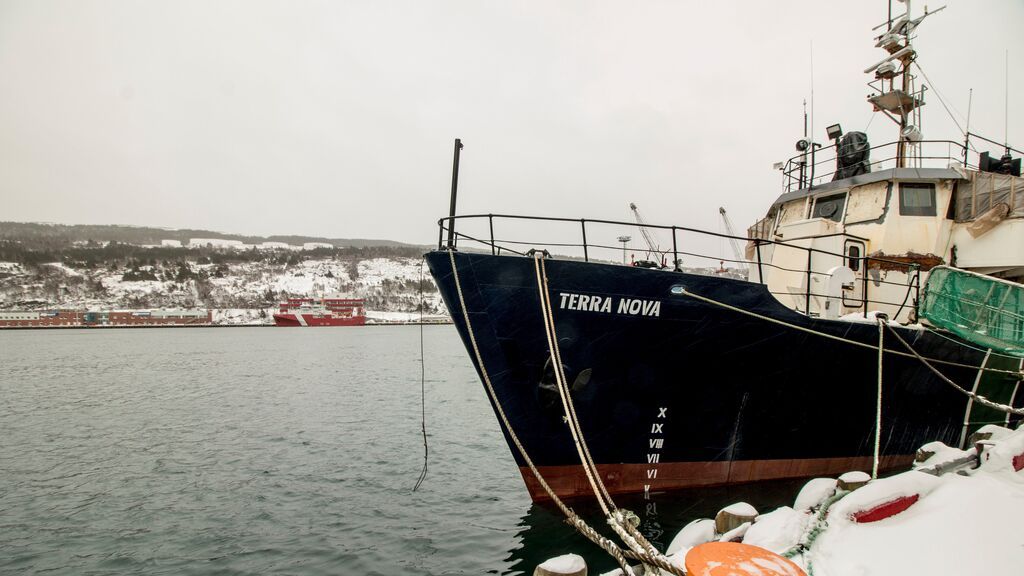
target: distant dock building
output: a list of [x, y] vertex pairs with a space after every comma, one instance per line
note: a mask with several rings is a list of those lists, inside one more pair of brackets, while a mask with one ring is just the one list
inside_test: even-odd
[[98, 311], [62, 310], [32, 311], [0, 311], [0, 328], [55, 327], [125, 327], [148, 326], [203, 326], [212, 324], [212, 314], [211, 310], [189, 309], [168, 309], [166, 310], [120, 310]]

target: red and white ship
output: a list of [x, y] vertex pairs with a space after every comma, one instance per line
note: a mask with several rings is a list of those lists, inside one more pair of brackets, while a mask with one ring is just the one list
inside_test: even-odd
[[279, 313], [274, 314], [274, 321], [277, 326], [352, 326], [365, 324], [364, 299], [325, 298], [321, 299], [303, 298], [290, 298], [287, 302], [281, 303]]

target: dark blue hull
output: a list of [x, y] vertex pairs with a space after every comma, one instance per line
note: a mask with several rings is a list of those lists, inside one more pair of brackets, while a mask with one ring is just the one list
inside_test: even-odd
[[[674, 286], [757, 314], [877, 347], [877, 325], [809, 318], [783, 307], [762, 285], [739, 280], [625, 266], [550, 259], [546, 263], [557, 335], [568, 381], [578, 383], [573, 398], [586, 440], [611, 492], [628, 492], [840, 473], [853, 469], [870, 469], [873, 454], [877, 389], [877, 350], [824, 338], [672, 292]], [[589, 491], [554, 387], [533, 259], [527, 257], [456, 253], [455, 260], [472, 328], [501, 405], [532, 459], [561, 496], [579, 495]], [[887, 352], [884, 363], [881, 451], [883, 468], [906, 465], [920, 445], [935, 440], [958, 444], [967, 408], [966, 397], [936, 377], [916, 359]], [[984, 354], [926, 330], [898, 329], [904, 338], [927, 357], [974, 366], [982, 364]], [[437, 250], [426, 255], [430, 269], [475, 364], [447, 252]], [[942, 373], [969, 387], [977, 375], [976, 368], [941, 366]], [[515, 448], [511, 449], [534, 498], [544, 498]], [[902, 350], [889, 334], [886, 350]], [[578, 375], [590, 369], [589, 381]]]

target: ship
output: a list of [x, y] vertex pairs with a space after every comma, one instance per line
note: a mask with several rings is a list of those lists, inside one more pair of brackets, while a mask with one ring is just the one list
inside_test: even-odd
[[[425, 257], [533, 500], [578, 496], [597, 491], [585, 461], [609, 493], [641, 493], [777, 479], [835, 475], [852, 470], [885, 471], [909, 466], [918, 447], [933, 440], [962, 447], [981, 424], [1019, 425], [1020, 418], [1005, 409], [1024, 406], [1020, 344], [1024, 337], [1024, 186], [1017, 149], [968, 131], [955, 141], [926, 140], [920, 127], [925, 88], [911, 69], [919, 57], [912, 41], [929, 12], [913, 18], [909, 1], [906, 15], [888, 18], [875, 41], [885, 56], [868, 70], [872, 109], [895, 123], [896, 140], [873, 146], [861, 131], [844, 134], [840, 124], [827, 127], [825, 144], [806, 134], [796, 143], [796, 155], [780, 165], [784, 188], [762, 217], [741, 237], [689, 227], [596, 219], [500, 214], [455, 214], [460, 140], [456, 140], [450, 214], [438, 221], [438, 244]], [[721, 260], [698, 249], [725, 239], [746, 244], [733, 269], [747, 268], [746, 278], [697, 274], [681, 265], [683, 258]], [[981, 284], [959, 292], [945, 309], [948, 322], [930, 321], [924, 303], [953, 284], [928, 282], [939, 271], [967, 274]], [[648, 244], [649, 258], [625, 264], [625, 242], [639, 231], [646, 238], [656, 236], [670, 249]], [[1000, 319], [989, 340], [973, 339], [961, 327], [986, 318]], [[531, 225], [558, 235], [549, 243], [510, 233]]]
[[291, 298], [280, 304], [279, 312], [273, 315], [275, 325], [292, 327], [299, 326], [360, 326], [366, 323], [364, 299], [336, 298]]

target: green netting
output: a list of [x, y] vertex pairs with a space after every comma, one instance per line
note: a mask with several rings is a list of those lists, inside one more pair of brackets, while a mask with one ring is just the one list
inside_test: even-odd
[[936, 326], [946, 329], [967, 340], [998, 352], [1024, 358], [1024, 285], [962, 270], [941, 266], [931, 271], [925, 286], [921, 304], [920, 315]]

